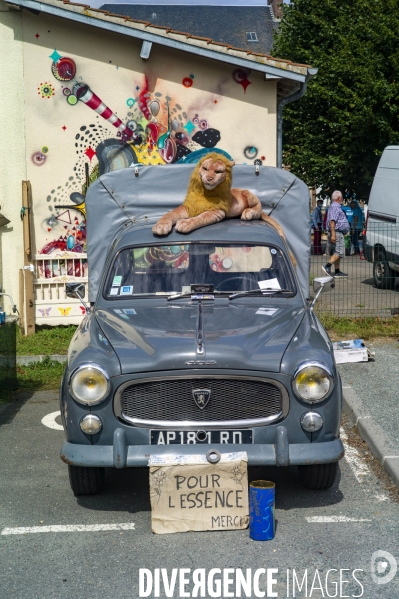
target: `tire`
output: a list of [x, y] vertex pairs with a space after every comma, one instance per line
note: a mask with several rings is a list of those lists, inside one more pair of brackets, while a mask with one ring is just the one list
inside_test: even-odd
[[331, 488], [334, 483], [338, 469], [338, 462], [332, 462], [334, 463], [298, 466], [298, 470], [301, 483], [305, 487], [314, 490], [325, 490]]
[[388, 262], [384, 250], [378, 250], [375, 255], [373, 266], [373, 274], [375, 286], [379, 289], [390, 289], [394, 287], [395, 283], [396, 273], [389, 268]]
[[93, 495], [98, 494], [102, 491], [104, 484], [105, 472], [105, 468], [101, 467], [98, 468], [94, 467], [84, 467], [69, 465], [68, 466], [70, 486], [75, 496], [84, 495]]

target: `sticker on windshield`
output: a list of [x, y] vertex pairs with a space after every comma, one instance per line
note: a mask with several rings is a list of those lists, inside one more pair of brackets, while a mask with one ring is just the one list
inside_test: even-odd
[[271, 254], [276, 255], [274, 254], [278, 254], [277, 253], [276, 249], [273, 248], [269, 251], [271, 251]]
[[191, 300], [213, 300], [214, 298], [214, 294], [192, 294], [191, 296]]
[[114, 309], [114, 312], [117, 314], [121, 314], [119, 315], [123, 314], [122, 310], [120, 309]]
[[112, 287], [110, 291], [110, 295], [113, 296], [118, 295], [119, 291], [119, 288], [115, 287]]
[[281, 287], [279, 283], [277, 278], [272, 278], [272, 279], [261, 281], [258, 282], [259, 288], [262, 290], [277, 290], [281, 289]]
[[133, 309], [124, 309], [123, 312], [127, 315], [133, 315], [137, 314], [135, 310]]
[[113, 279], [112, 286], [120, 286], [122, 281], [122, 277], [120, 274], [119, 276], [115, 276]]
[[120, 291], [120, 295], [131, 295], [133, 292], [133, 286], [122, 286]]
[[277, 308], [273, 308], [261, 307], [256, 311], [256, 314], [259, 314], [267, 316], [273, 316], [278, 309]]

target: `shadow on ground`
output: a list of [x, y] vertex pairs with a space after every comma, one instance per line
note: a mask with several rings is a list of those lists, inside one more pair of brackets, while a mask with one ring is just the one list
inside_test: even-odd
[[[151, 511], [149, 492], [149, 475], [148, 468], [128, 468], [122, 470], [106, 469], [106, 481], [105, 488], [100, 495], [92, 496], [81, 496], [75, 498], [80, 507], [91, 510], [123, 512], [134, 513]], [[333, 487], [325, 491], [311, 491], [301, 486], [298, 476], [296, 467], [279, 468], [275, 467], [248, 467], [248, 482], [261, 479], [274, 481], [276, 485], [276, 509], [287, 510], [302, 508], [330, 506], [340, 503], [344, 498], [343, 494], [339, 489], [341, 474], [339, 470]]]

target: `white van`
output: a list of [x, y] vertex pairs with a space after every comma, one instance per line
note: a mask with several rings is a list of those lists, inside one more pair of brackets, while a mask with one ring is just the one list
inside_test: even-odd
[[369, 199], [366, 223], [366, 230], [364, 248], [365, 257], [369, 262], [373, 262], [373, 272], [375, 285], [383, 290], [395, 287], [395, 280], [399, 275], [399, 232], [398, 228], [399, 216], [399, 146], [387, 146], [382, 155], [375, 176]]

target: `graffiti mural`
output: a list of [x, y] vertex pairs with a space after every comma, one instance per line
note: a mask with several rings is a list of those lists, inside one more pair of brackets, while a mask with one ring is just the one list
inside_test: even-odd
[[46, 82], [44, 83], [40, 83], [40, 86], [36, 89], [38, 89], [38, 95], [41, 95], [42, 98], [46, 98], [49, 99], [53, 96], [55, 95], [55, 89], [50, 83]]
[[236, 69], [233, 73], [233, 77], [234, 81], [235, 81], [242, 86], [244, 90], [244, 94], [245, 94], [248, 86], [252, 84], [252, 82], [248, 80], [248, 75], [250, 75], [251, 71], [251, 70]]
[[[54, 84], [45, 83], [46, 89], [41, 92], [54, 94], [67, 105], [67, 110], [80, 111], [83, 123], [75, 133], [75, 146], [76, 160], [73, 170], [65, 183], [52, 190], [47, 197], [49, 216], [41, 223], [46, 240], [39, 252], [44, 257], [40, 262], [40, 277], [54, 281], [64, 281], [87, 276], [86, 245], [85, 197], [88, 186], [104, 173], [136, 165], [154, 165], [188, 163], [193, 164], [210, 151], [218, 152], [232, 159], [229, 153], [221, 146], [223, 142], [217, 116], [220, 112], [220, 89], [216, 97], [211, 94], [204, 105], [195, 104], [185, 107], [179, 99], [166, 94], [162, 79], [158, 85], [150, 85], [147, 75], [136, 75], [137, 80], [133, 81], [129, 96], [124, 99], [122, 112], [117, 113], [97, 91], [79, 76], [78, 66], [72, 58], [62, 55], [55, 49], [50, 56]], [[242, 86], [245, 94], [251, 82], [248, 78], [251, 72], [236, 68], [232, 75], [235, 82]], [[247, 144], [243, 149], [244, 158], [256, 164], [262, 163], [258, 156], [260, 151], [255, 145]], [[32, 162], [39, 167], [47, 160], [48, 148], [44, 147], [32, 154]], [[194, 88], [195, 77], [192, 73], [182, 79], [182, 86], [187, 89]], [[69, 307], [56, 307], [61, 314], [68, 317]], [[51, 308], [41, 307], [43, 318]], [[61, 123], [64, 132], [68, 127]]]
[[[44, 230], [53, 235], [40, 250], [40, 254], [86, 253], [86, 235], [84, 202], [87, 186], [104, 173], [135, 165], [150, 165], [173, 164], [182, 162], [195, 163], [210, 150], [219, 152], [232, 159], [225, 150], [216, 147], [221, 140], [221, 132], [210, 124], [210, 115], [187, 111], [175, 100], [157, 90], [150, 92], [147, 78], [144, 74], [133, 88], [135, 93], [125, 101], [126, 113], [122, 119], [85, 82], [78, 80], [78, 69], [74, 59], [62, 55], [55, 49], [51, 55], [51, 73], [60, 86], [62, 95], [71, 109], [83, 105], [92, 112], [94, 122], [81, 126], [75, 137], [76, 164], [73, 168], [74, 173], [64, 185], [52, 190], [47, 199], [50, 215], [43, 224]], [[33, 153], [32, 160], [38, 166], [45, 162], [47, 149]], [[182, 80], [185, 87], [193, 85], [194, 73]], [[115, 128], [115, 137], [110, 136], [108, 124]], [[56, 88], [46, 82], [47, 87], [54, 95]], [[218, 102], [216, 98], [212, 103], [213, 109]]]

